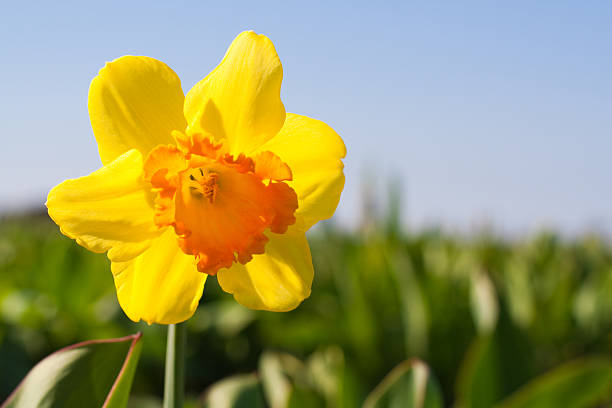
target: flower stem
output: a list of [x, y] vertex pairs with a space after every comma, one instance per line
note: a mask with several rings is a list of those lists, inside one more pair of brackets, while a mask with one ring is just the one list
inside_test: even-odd
[[168, 324], [167, 344], [165, 368], [165, 380], [163, 408], [182, 408], [183, 404], [184, 388], [185, 352], [186, 338], [186, 322], [178, 324]]

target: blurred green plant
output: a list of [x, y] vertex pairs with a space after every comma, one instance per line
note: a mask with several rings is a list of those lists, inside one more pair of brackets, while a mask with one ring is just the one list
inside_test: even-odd
[[370, 394], [367, 398], [364, 404], [364, 408], [399, 408], [403, 407], [418, 408], [440, 408], [443, 406], [441, 394], [439, 388], [428, 367], [422, 362], [418, 360], [413, 360], [404, 362], [392, 370], [385, 378]]
[[[259, 366], [259, 374], [235, 375], [213, 384], [202, 396], [202, 405], [206, 408], [225, 408], [256, 407], [289, 408], [350, 407], [355, 407], [359, 405], [350, 372], [346, 371], [345, 364], [341, 349], [332, 346], [316, 352], [304, 363], [289, 354], [276, 352], [267, 352], [262, 355]], [[369, 395], [363, 404], [364, 408], [442, 408], [442, 399], [438, 386], [429, 369], [424, 363], [418, 360], [404, 362], [395, 368]]]
[[[239, 306], [210, 279], [197, 313], [188, 323], [187, 390], [194, 405], [200, 393], [213, 383], [240, 373], [249, 376], [258, 371], [265, 391], [264, 362], [272, 349], [309, 367], [311, 356], [320, 353], [341, 356], [345, 385], [339, 388], [352, 397], [344, 406], [359, 406], [389, 371], [402, 361], [417, 358], [427, 362], [438, 381], [444, 403], [465, 407], [483, 407], [506, 401], [528, 401], [528, 397], [511, 397], [540, 375], [582, 357], [612, 354], [612, 247], [604, 238], [588, 235], [568, 240], [547, 231], [525, 240], [505, 240], [487, 231], [471, 236], [458, 236], [431, 230], [411, 235], [398, 228], [400, 207], [396, 202], [387, 216], [372, 215], [362, 230], [347, 232], [328, 223], [309, 234], [316, 274], [311, 297], [290, 313], [255, 312]], [[140, 366], [134, 379], [132, 407], [154, 406], [162, 392], [165, 334], [161, 327], [132, 323], [119, 310], [108, 265], [104, 258], [88, 253], [60, 234], [44, 214], [6, 217], [0, 221], [0, 396], [3, 400], [36, 362], [54, 350], [82, 340], [118, 337], [141, 330], [145, 336]], [[315, 387], [309, 377], [298, 379], [284, 373], [300, 390]], [[336, 392], [328, 384], [326, 392], [317, 391], [317, 397], [330, 406]], [[602, 379], [596, 402], [610, 401], [609, 388]], [[606, 365], [605, 360], [593, 356], [594, 360]]]

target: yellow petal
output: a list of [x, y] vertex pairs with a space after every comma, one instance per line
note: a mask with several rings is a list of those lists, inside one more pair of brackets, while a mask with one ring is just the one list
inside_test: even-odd
[[148, 57], [124, 56], [106, 64], [99, 72], [90, 85], [88, 101], [90, 119], [97, 142], [100, 156], [104, 165], [126, 151], [135, 148], [145, 157], [151, 149], [160, 144], [172, 144], [171, 130], [184, 130], [186, 126], [182, 111], [184, 102], [184, 96], [178, 76], [164, 63]]
[[125, 260], [133, 258], [147, 248], [149, 239], [157, 237], [160, 233], [153, 221], [154, 213], [152, 196], [149, 184], [143, 180], [143, 164], [142, 155], [136, 150], [130, 150], [107, 165], [87, 176], [76, 179], [66, 180], [52, 189], [49, 193], [46, 204], [51, 218], [59, 225], [62, 232], [86, 248], [95, 252], [109, 251], [108, 256], [111, 260]]
[[170, 226], [159, 238], [153, 241], [150, 248], [134, 259], [126, 262], [113, 262], [112, 267], [119, 303], [128, 317], [135, 322], [143, 320], [148, 323], [175, 324], [189, 319], [195, 311], [202, 294], [207, 275], [197, 271], [195, 264], [195, 257], [183, 253], [178, 246], [176, 234]]
[[277, 135], [257, 150], [260, 151], [271, 151], [280, 157], [282, 161], [288, 164], [293, 174], [293, 181], [287, 183], [297, 192], [299, 206], [296, 212], [297, 226], [306, 230], [319, 221], [331, 217], [337, 207], [344, 184], [343, 164], [341, 160], [346, 154], [346, 149], [342, 140], [332, 128], [320, 121], [296, 114], [288, 113], [283, 127]]
[[258, 35], [253, 32], [243, 32], [234, 40], [220, 64], [205, 78], [193, 87], [186, 96], [184, 112], [188, 123], [188, 133], [210, 133], [218, 140], [226, 137], [230, 150], [234, 154], [243, 153], [247, 154], [275, 135], [282, 126], [285, 118], [285, 110], [280, 98], [280, 90], [282, 79], [282, 66], [272, 42], [265, 35]]
[[254, 255], [252, 260], [245, 265], [235, 263], [231, 268], [219, 270], [217, 277], [223, 290], [234, 295], [235, 299], [241, 304], [252, 309], [275, 311], [288, 311], [293, 309], [309, 296], [314, 273], [312, 263], [309, 246], [304, 233], [291, 230], [285, 234], [267, 234], [270, 239], [266, 246], [266, 254]]

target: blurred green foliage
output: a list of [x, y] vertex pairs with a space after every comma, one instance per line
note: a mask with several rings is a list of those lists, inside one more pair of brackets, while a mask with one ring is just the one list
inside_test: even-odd
[[[264, 351], [288, 353], [308, 365], [312, 356], [331, 353], [342, 360], [342, 405], [357, 407], [394, 366], [415, 356], [428, 363], [440, 386], [445, 406], [486, 407], [503, 400], [541, 374], [578, 357], [612, 354], [612, 246], [599, 236], [585, 236], [568, 240], [546, 231], [528, 239], [510, 240], [485, 232], [465, 237], [433, 230], [412, 234], [401, 231], [396, 210], [390, 216], [370, 220], [358, 231], [347, 232], [328, 223], [316, 228], [309, 236], [316, 272], [311, 297], [290, 313], [257, 312], [242, 307], [220, 290], [214, 278], [209, 278], [198, 312], [189, 322], [187, 375], [187, 393], [196, 399], [208, 386], [231, 375], [242, 374], [250, 382], [254, 371], [263, 371]], [[156, 406], [154, 397], [162, 395], [165, 327], [129, 322], [118, 306], [108, 262], [104, 255], [90, 253], [59, 233], [59, 229], [44, 214], [0, 218], [0, 400], [4, 399], [35, 363], [54, 350], [87, 339], [119, 337], [139, 331], [144, 333], [141, 362], [133, 382], [134, 406]], [[340, 406], [322, 384], [316, 397], [330, 406]], [[599, 390], [609, 388], [604, 380]]]

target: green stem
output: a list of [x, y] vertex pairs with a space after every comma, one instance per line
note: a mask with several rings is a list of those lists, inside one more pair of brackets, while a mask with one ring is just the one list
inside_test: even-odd
[[186, 322], [178, 324], [172, 324], [168, 325], [167, 345], [166, 356], [164, 397], [163, 408], [182, 408], [183, 404], [184, 388], [185, 355], [186, 335]]

